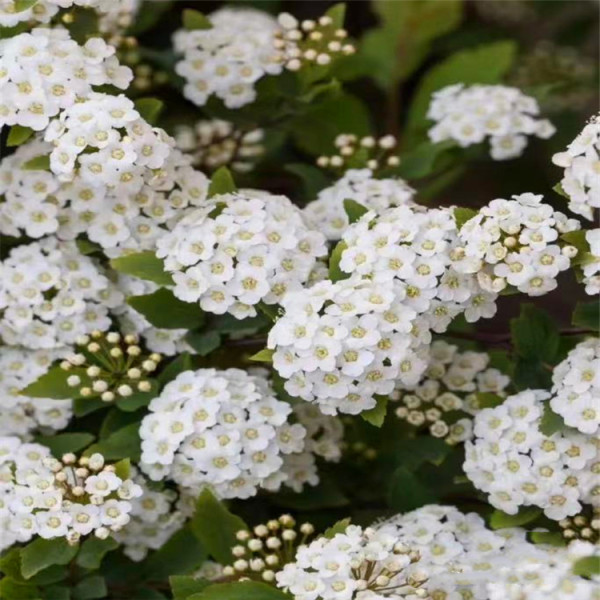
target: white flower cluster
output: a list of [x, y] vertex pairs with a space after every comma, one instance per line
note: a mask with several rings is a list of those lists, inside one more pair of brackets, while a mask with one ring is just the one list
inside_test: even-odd
[[288, 418], [292, 409], [288, 404], [277, 400], [266, 379], [249, 375], [238, 368], [219, 371], [212, 369], [183, 372], [165, 387], [159, 396], [152, 400], [149, 406], [150, 414], [143, 419], [140, 429], [142, 444], [141, 468], [154, 480], [169, 478], [184, 488], [197, 490], [210, 485], [221, 498], [247, 498], [256, 495], [258, 488], [278, 489], [288, 476], [281, 470], [285, 456], [303, 451], [306, 431], [301, 424], [289, 425]]
[[51, 122], [44, 134], [45, 141], [53, 142], [55, 147], [50, 154], [50, 169], [62, 181], [73, 181], [78, 174], [82, 183], [95, 187], [118, 187], [121, 194], [138, 192], [142, 187], [148, 169], [156, 170], [162, 168], [175, 142], [162, 129], [154, 128], [141, 118], [132, 101], [122, 94], [117, 96], [92, 92], [86, 96], [85, 100], [71, 106], [60, 113], [59, 117]]
[[[392, 526], [396, 528], [395, 535], [399, 541], [421, 554], [419, 565], [430, 576], [423, 586], [432, 600], [450, 600], [466, 598], [477, 600], [543, 600], [547, 598], [554, 600], [593, 600], [594, 583], [572, 573], [573, 559], [594, 553], [593, 545], [576, 543], [566, 548], [538, 545], [527, 542], [525, 530], [514, 528], [493, 531], [486, 528], [484, 520], [476, 513], [464, 514], [450, 506], [428, 505], [391, 519], [382, 525], [388, 530]], [[534, 575], [532, 585], [526, 584], [529, 575]], [[505, 594], [498, 594], [501, 588], [508, 590]], [[560, 568], [549, 574], [548, 568]]]
[[353, 200], [368, 209], [380, 213], [387, 208], [406, 205], [413, 206], [413, 197], [415, 192], [404, 180], [397, 178], [376, 179], [370, 169], [353, 169], [346, 172], [343, 177], [331, 186], [319, 192], [317, 199], [307, 205], [303, 210], [306, 220], [311, 227], [323, 232], [328, 240], [339, 240], [349, 225], [349, 220], [344, 207], [344, 200]]
[[73, 107], [79, 99], [88, 97], [95, 86], [110, 84], [125, 90], [133, 76], [130, 69], [120, 65], [115, 55], [115, 49], [100, 38], [91, 38], [82, 46], [70, 38], [68, 31], [64, 29], [35, 28], [29, 33], [23, 33], [0, 41], [0, 127], [7, 125], [19, 125], [39, 131], [47, 127], [51, 119], [61, 111]]
[[179, 30], [174, 34], [173, 41], [176, 52], [183, 55], [183, 59], [175, 65], [176, 73], [185, 79], [184, 96], [198, 106], [203, 106], [213, 94], [222, 100], [227, 108], [238, 108], [254, 101], [256, 97], [255, 83], [266, 75], [279, 74], [283, 69], [281, 56], [274, 46], [274, 36], [279, 28], [275, 19], [266, 13], [252, 9], [237, 9], [224, 8], [207, 15], [212, 25], [211, 29], [191, 30]]
[[474, 85], [466, 87], [462, 84], [455, 84], [434, 92], [427, 116], [436, 123], [429, 131], [429, 138], [435, 143], [447, 140], [454, 140], [462, 147], [480, 143], [489, 137], [491, 149], [490, 153], [493, 160], [505, 160], [520, 156], [527, 145], [527, 136], [534, 136], [544, 139], [551, 137], [556, 130], [548, 120], [535, 118], [539, 115], [539, 106], [534, 98], [526, 95], [517, 88], [495, 85]]
[[94, 533], [96, 537], [103, 539], [129, 523], [132, 504], [128, 501], [141, 495], [142, 489], [130, 479], [123, 479], [116, 474], [114, 465], [105, 465], [104, 458], [99, 453], [77, 460], [74, 454], [65, 454], [60, 461], [50, 455], [49, 449], [38, 444], [22, 443], [17, 437], [2, 437], [0, 441], [0, 521], [3, 533], [0, 543], [0, 549], [4, 549], [16, 542], [25, 542], [37, 535], [45, 539], [64, 537], [71, 543], [77, 543], [81, 537]]
[[587, 219], [594, 220], [594, 209], [600, 209], [600, 115], [596, 115], [568, 146], [566, 151], [554, 155], [552, 159], [553, 163], [564, 168], [564, 174], [560, 184], [564, 192], [569, 198], [569, 209], [575, 213], [581, 215]]
[[563, 213], [554, 210], [549, 204], [545, 204], [541, 195], [526, 193], [513, 196], [511, 200], [497, 199], [492, 201], [461, 227], [459, 235], [463, 247], [457, 249], [453, 265], [456, 270], [463, 273], [477, 273], [477, 279], [482, 288], [488, 291], [499, 292], [509, 285], [530, 296], [540, 296], [556, 288], [558, 274], [570, 267], [570, 260], [578, 253], [575, 248], [559, 241], [560, 235], [580, 228], [579, 221], [567, 218]]
[[177, 501], [178, 493], [171, 489], [161, 489], [153, 486], [141, 475], [137, 473], [131, 478], [142, 490], [141, 496], [131, 500], [130, 522], [126, 526], [113, 536], [123, 547], [123, 553], [133, 561], [138, 562], [144, 559], [150, 550], [159, 550], [173, 534], [181, 528], [190, 515], [185, 503]]
[[47, 372], [52, 362], [62, 355], [58, 351], [32, 351], [14, 347], [0, 347], [0, 436], [13, 435], [18, 436], [22, 439], [29, 439], [34, 432], [51, 433], [65, 428], [72, 417], [72, 401], [41, 398], [32, 398], [22, 394], [21, 391]]
[[550, 404], [554, 412], [560, 415], [568, 426], [573, 427], [585, 434], [592, 435], [596, 434], [600, 428], [600, 339], [594, 338], [580, 343], [570, 352], [565, 360], [555, 367], [553, 374], [552, 398]]
[[600, 228], [586, 231], [585, 238], [590, 247], [588, 259], [582, 264], [583, 276], [583, 281], [586, 293], [590, 295], [596, 295], [600, 294]]
[[300, 288], [309, 278], [318, 258], [326, 253], [325, 240], [322, 234], [307, 228], [300, 211], [286, 197], [270, 195], [266, 192], [242, 191], [238, 193], [213, 196], [203, 207], [189, 213], [176, 224], [171, 232], [157, 241], [157, 257], [165, 259], [165, 270], [172, 272], [175, 283], [174, 294], [185, 302], [198, 302], [204, 311], [217, 314], [228, 312], [240, 319], [256, 315], [255, 305], [261, 301], [270, 304], [278, 303], [289, 291]]
[[195, 166], [211, 171], [226, 165], [234, 171], [243, 173], [249, 172], [259, 157], [264, 153], [265, 149], [263, 145], [264, 133], [263, 129], [252, 129], [247, 131], [236, 128], [232, 122], [216, 119], [210, 120], [200, 120], [192, 126], [184, 125], [178, 126], [175, 131], [176, 146], [182, 151], [191, 155]]
[[560, 520], [581, 512], [583, 503], [595, 506], [600, 505], [600, 486], [597, 481], [600, 470], [600, 445], [596, 439], [567, 429], [548, 436], [539, 431], [545, 402], [550, 398], [550, 393], [543, 390], [528, 390], [511, 396], [501, 406], [482, 410], [475, 416], [474, 425], [475, 441], [466, 443], [466, 459], [463, 466], [466, 475], [478, 489], [488, 494], [488, 501], [495, 507], [509, 514], [516, 514], [520, 506], [537, 506], [543, 509], [546, 516], [554, 520]]
[[363, 528], [350, 524], [343, 533], [336, 533], [331, 539], [321, 536], [309, 544], [298, 547], [294, 562], [288, 563], [275, 575], [277, 586], [292, 594], [296, 600], [377, 600], [427, 597], [421, 587], [427, 579], [427, 574], [422, 571], [418, 562], [420, 557], [419, 553], [399, 542], [393, 527]]
[[433, 341], [430, 350], [430, 360], [423, 378], [417, 385], [398, 389], [391, 398], [401, 401], [402, 405], [394, 411], [398, 417], [417, 427], [427, 425], [431, 436], [445, 439], [446, 443], [453, 444], [463, 442], [472, 437], [472, 419], [466, 415], [474, 415], [479, 410], [477, 392], [490, 393], [505, 396], [504, 391], [511, 379], [495, 368], [487, 368], [491, 357], [486, 353], [470, 351], [459, 352], [457, 346], [451, 345], [441, 340]]
[[50, 349], [73, 344], [77, 338], [94, 330], [107, 330], [110, 325], [108, 310], [122, 303], [123, 297], [103, 273], [101, 269], [92, 259], [81, 254], [73, 242], [59, 242], [54, 238], [47, 238], [42, 241], [15, 247], [4, 261], [0, 262], [0, 335], [6, 344], [17, 345], [34, 349]]

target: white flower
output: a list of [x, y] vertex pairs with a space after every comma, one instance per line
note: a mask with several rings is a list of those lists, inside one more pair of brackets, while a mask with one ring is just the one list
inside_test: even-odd
[[600, 294], [600, 228], [586, 231], [586, 240], [590, 246], [590, 251], [588, 256], [582, 266], [584, 276], [583, 281], [586, 293], [590, 295], [596, 295]]
[[555, 154], [552, 159], [555, 164], [564, 168], [564, 174], [560, 184], [564, 192], [569, 198], [569, 209], [589, 220], [594, 220], [594, 209], [600, 208], [600, 116], [597, 115], [590, 120], [574, 140], [570, 143], [565, 152]]
[[535, 99], [522, 93], [519, 89], [500, 85], [474, 85], [466, 87], [462, 84], [455, 84], [444, 88], [434, 93], [426, 116], [436, 124], [429, 130], [429, 138], [434, 142], [453, 140], [463, 147], [480, 143], [489, 137], [491, 149], [491, 157], [495, 160], [505, 160], [520, 156], [527, 144], [527, 136], [534, 136], [545, 139], [551, 137], [556, 130], [548, 120], [536, 118], [539, 113], [539, 106]]

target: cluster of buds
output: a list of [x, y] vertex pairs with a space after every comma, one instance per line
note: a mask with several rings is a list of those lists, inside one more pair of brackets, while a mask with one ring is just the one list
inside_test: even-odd
[[148, 377], [155, 371], [162, 358], [158, 353], [144, 354], [138, 343], [138, 336], [131, 334], [123, 336], [119, 333], [94, 331], [89, 336], [85, 335], [77, 340], [77, 352], [61, 362], [61, 368], [67, 371], [75, 371], [67, 379], [67, 383], [70, 387], [77, 388], [77, 392], [80, 397], [89, 398], [97, 397], [106, 402], [111, 402], [119, 398], [126, 398], [137, 392], [149, 392], [153, 387]]
[[259, 580], [270, 583], [275, 582], [275, 574], [295, 559], [296, 551], [299, 546], [305, 544], [315, 531], [314, 526], [309, 523], [303, 523], [297, 529], [295, 519], [287, 514], [266, 523], [255, 526], [252, 533], [247, 530], [239, 530], [235, 536], [240, 543], [232, 548], [234, 563], [223, 568], [223, 576], [244, 580], [248, 579]]
[[289, 13], [281, 13], [278, 17], [278, 22], [282, 29], [275, 34], [274, 46], [282, 54], [282, 61], [288, 70], [297, 71], [307, 64], [314, 64], [322, 66], [330, 64], [332, 60], [338, 56], [350, 55], [355, 52], [355, 46], [347, 41], [347, 31], [336, 27], [331, 17], [325, 15], [316, 20], [305, 20], [300, 22]]
[[342, 173], [350, 169], [368, 168], [375, 173], [390, 168], [397, 167], [400, 163], [400, 159], [394, 152], [397, 146], [397, 141], [394, 136], [388, 135], [378, 138], [371, 136], [365, 136], [361, 138], [353, 134], [341, 134], [336, 137], [334, 144], [338, 153], [331, 156], [319, 156], [316, 162], [318, 166]]
[[567, 541], [578, 540], [582, 540], [596, 544], [600, 541], [600, 507], [594, 507], [590, 515], [582, 514], [562, 520], [558, 523], [562, 530], [562, 535]]

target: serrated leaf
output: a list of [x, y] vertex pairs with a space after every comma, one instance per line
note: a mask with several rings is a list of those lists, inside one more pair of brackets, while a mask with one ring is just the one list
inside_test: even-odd
[[141, 452], [141, 442], [139, 434], [139, 423], [135, 422], [118, 430], [102, 440], [88, 448], [84, 454], [87, 456], [97, 452], [102, 454], [107, 461], [119, 460], [125, 458], [129, 458], [135, 461], [139, 460]]
[[575, 326], [596, 331], [600, 331], [600, 303], [596, 301], [587, 303], [579, 302], [577, 303], [572, 316], [572, 324]]
[[208, 193], [208, 198], [214, 197], [212, 196], [232, 193], [238, 191], [230, 170], [223, 166], [215, 171], [211, 178]]
[[375, 427], [382, 427], [387, 412], [388, 398], [387, 396], [376, 396], [376, 406], [371, 409], [364, 411], [360, 413], [361, 418]]
[[368, 209], [361, 204], [351, 199], [345, 199], [343, 202], [344, 209], [348, 217], [350, 224], [357, 222], [362, 216], [368, 212]]
[[41, 155], [33, 158], [27, 161], [21, 165], [21, 170], [39, 171], [41, 170], [46, 171], [50, 171], [50, 155]]
[[522, 507], [517, 514], [511, 515], [499, 510], [494, 510], [490, 518], [490, 527], [493, 529], [500, 529], [516, 527], [521, 527], [536, 520], [543, 513], [541, 508], [527, 506], [529, 507]]
[[194, 350], [198, 355], [203, 357], [206, 356], [221, 345], [221, 337], [218, 331], [205, 331], [203, 332], [189, 332], [186, 336], [185, 340]]
[[511, 319], [510, 327], [513, 346], [519, 356], [527, 360], [535, 360], [552, 364], [558, 350], [560, 337], [556, 322], [544, 311], [531, 304], [521, 305], [521, 311], [518, 318]]
[[201, 591], [212, 583], [210, 581], [203, 579], [198, 579], [192, 576], [180, 575], [174, 575], [169, 577], [169, 580], [174, 600], [187, 600], [188, 597]]
[[200, 592], [189, 597], [188, 600], [292, 600], [290, 596], [272, 586], [261, 582], [249, 581], [243, 581], [239, 582], [213, 584], [205, 588]]
[[337, 522], [332, 526], [326, 529], [323, 535], [324, 538], [331, 539], [337, 534], [339, 533], [343, 534], [351, 523], [351, 518], [348, 517]]
[[548, 401], [544, 403], [542, 417], [540, 421], [539, 428], [540, 432], [547, 436], [551, 436], [555, 433], [564, 430], [566, 426], [562, 417], [554, 412], [551, 407]]
[[156, 124], [161, 113], [164, 107], [164, 103], [160, 100], [156, 98], [140, 98], [134, 101], [135, 108], [143, 119], [152, 125]]
[[347, 278], [351, 275], [341, 270], [340, 265], [343, 252], [347, 249], [347, 245], [342, 239], [335, 246], [331, 253], [329, 261], [329, 277], [332, 282], [336, 282]]
[[251, 356], [249, 360], [260, 362], [273, 363], [273, 356], [276, 350], [265, 348], [255, 354]]
[[199, 11], [191, 9], [185, 9], [183, 12], [183, 24], [184, 28], [190, 31], [197, 30], [204, 30], [212, 28], [212, 23], [204, 14]]
[[32, 137], [34, 133], [33, 129], [19, 125], [13, 125], [10, 129], [6, 142], [7, 147], [14, 147], [18, 146], [22, 144]]
[[165, 271], [163, 261], [156, 256], [151, 250], [137, 253], [125, 255], [111, 260], [110, 264], [112, 268], [119, 272], [153, 282], [163, 286], [173, 285], [173, 280], [171, 275]]
[[456, 223], [457, 229], [461, 229], [465, 223], [478, 214], [475, 210], [469, 208], [461, 207], [456, 207], [453, 212], [455, 221]]
[[176, 297], [170, 289], [160, 288], [151, 294], [129, 297], [126, 302], [148, 320], [153, 326], [164, 329], [195, 329], [202, 325], [205, 317], [197, 302], [192, 303], [184, 302]]
[[208, 488], [203, 490], [197, 501], [195, 512], [190, 522], [191, 530], [209, 554], [218, 562], [222, 564], [229, 564], [232, 560], [231, 548], [237, 543], [236, 533], [241, 530], [248, 530], [247, 526], [241, 518], [233, 514], [215, 497]]
[[[76, 395], [76, 391], [82, 387], [91, 385], [91, 382], [84, 369], [77, 368], [73, 368], [67, 371], [56, 365], [50, 369], [43, 375], [21, 391], [21, 395], [37, 398], [66, 399], [71, 399]], [[68, 385], [67, 381], [70, 376], [79, 376], [80, 382], [75, 388]]]
[[81, 567], [92, 570], [98, 569], [100, 567], [102, 560], [107, 553], [119, 547], [119, 543], [114, 538], [110, 537], [102, 540], [93, 536], [87, 539], [81, 544], [81, 548], [77, 556], [76, 563]]
[[24, 578], [29, 579], [41, 571], [53, 565], [64, 565], [69, 563], [75, 556], [78, 550], [78, 546], [70, 546], [64, 538], [47, 539], [37, 538], [22, 549], [21, 554], [21, 571]]
[[64, 454], [70, 452], [77, 453], [92, 443], [95, 439], [94, 435], [87, 433], [63, 433], [50, 436], [37, 436], [34, 441], [49, 448], [55, 457], [60, 457]]

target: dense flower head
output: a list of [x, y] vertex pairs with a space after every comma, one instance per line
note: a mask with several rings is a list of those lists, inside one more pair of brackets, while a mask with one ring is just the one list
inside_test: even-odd
[[54, 238], [47, 238], [41, 241], [13, 248], [6, 259], [0, 263], [0, 334], [5, 344], [22, 346], [34, 349], [51, 349], [73, 344], [78, 337], [97, 329], [106, 330], [110, 327], [109, 310], [123, 302], [123, 297], [105, 275], [100, 266], [91, 258], [83, 255], [72, 242], [59, 242]]
[[411, 334], [416, 312], [397, 298], [388, 285], [354, 277], [336, 282], [323, 281], [310, 288], [288, 294], [282, 303], [285, 314], [278, 319], [269, 333], [268, 347], [275, 350], [273, 357], [273, 366], [285, 380], [285, 389], [289, 394], [317, 404], [323, 413], [332, 415], [338, 412], [354, 414], [373, 408], [376, 404], [375, 396], [392, 393], [397, 379], [409, 384], [417, 382], [426, 366], [426, 359], [420, 352], [424, 345], [420, 339]]
[[569, 198], [569, 210], [590, 220], [594, 220], [594, 209], [600, 209], [600, 114], [590, 120], [579, 134], [568, 146], [566, 151], [554, 155], [552, 159], [556, 165], [564, 168], [564, 174], [560, 184], [563, 191]]
[[590, 247], [589, 255], [582, 266], [583, 272], [583, 281], [586, 293], [590, 295], [596, 295], [600, 294], [600, 228], [590, 230], [586, 231], [585, 236], [586, 240]]
[[298, 289], [308, 280], [318, 258], [325, 254], [325, 239], [321, 233], [308, 229], [300, 211], [285, 197], [257, 191], [241, 191], [236, 193], [213, 196], [203, 207], [186, 214], [174, 227], [172, 231], [157, 241], [157, 257], [165, 259], [165, 268], [172, 273], [175, 283], [174, 294], [185, 302], [198, 302], [204, 311], [219, 314], [229, 312], [239, 319], [256, 314], [255, 305], [261, 301], [270, 304], [279, 303], [291, 290]]
[[[531, 544], [526, 539], [526, 530], [511, 528], [494, 531], [487, 528], [483, 519], [476, 513], [462, 513], [452, 506], [427, 505], [418, 509], [393, 518], [383, 524], [386, 528], [394, 527], [397, 539], [419, 553], [421, 557], [419, 564], [429, 577], [423, 586], [432, 600], [444, 600], [468, 598], [487, 600], [542, 600], [547, 590], [553, 600], [592, 600], [595, 584], [571, 572], [576, 558], [592, 554], [594, 550], [592, 544], [573, 545], [567, 548]], [[528, 574], [535, 574], [536, 587], [527, 585]], [[498, 591], [504, 586], [511, 586], [511, 594], [502, 595]], [[560, 568], [551, 575], [546, 574], [549, 568]], [[532, 595], [533, 590], [545, 591], [543, 595]], [[562, 589], [566, 595], [559, 595]]]
[[0, 205], [0, 233], [17, 236], [23, 233], [32, 238], [53, 234], [62, 240], [71, 240], [84, 233], [91, 242], [99, 244], [109, 256], [118, 256], [125, 251], [152, 250], [157, 239], [190, 207], [200, 205], [205, 201], [209, 183], [208, 178], [190, 165], [190, 159], [177, 150], [172, 151], [160, 169], [146, 169], [143, 173], [142, 184], [139, 190], [123, 190], [119, 184], [112, 186], [98, 186], [79, 174], [75, 175], [72, 181], [64, 182], [54, 173], [44, 170], [28, 170], [27, 163], [33, 159], [50, 154], [53, 148], [52, 144], [35, 139], [20, 146], [15, 153], [0, 161], [0, 194], [5, 199]]
[[23, 33], [0, 41], [0, 125], [19, 125], [39, 131], [47, 127], [51, 119], [60, 112], [73, 107], [80, 99], [89, 97], [94, 87], [109, 84], [125, 89], [132, 78], [131, 70], [119, 64], [114, 47], [108, 45], [100, 38], [91, 38], [82, 46], [70, 38], [68, 31], [60, 28], [37, 28], [28, 33]]
[[567, 358], [554, 368], [553, 379], [552, 397], [550, 404], [554, 412], [560, 415], [568, 426], [573, 427], [585, 434], [595, 435], [600, 427], [600, 339], [594, 338], [580, 343], [568, 354]]
[[149, 406], [150, 414], [143, 419], [140, 429], [142, 444], [141, 468], [154, 480], [169, 478], [184, 488], [197, 490], [207, 486], [213, 488], [217, 495], [224, 498], [247, 498], [256, 494], [259, 488], [276, 489], [287, 483], [286, 458], [303, 451], [306, 431], [302, 425], [289, 423], [289, 417], [292, 410], [289, 404], [277, 400], [267, 380], [238, 369], [217, 370], [213, 369], [201, 369], [196, 371], [186, 371], [165, 386], [160, 395], [151, 401]]
[[185, 79], [184, 96], [198, 106], [203, 106], [212, 94], [221, 99], [228, 108], [238, 108], [254, 101], [256, 94], [255, 83], [266, 75], [279, 74], [282, 70], [282, 58], [274, 46], [274, 35], [278, 28], [277, 21], [268, 14], [254, 9], [244, 8], [236, 9], [224, 8], [207, 15], [213, 27], [206, 29], [188, 31], [181, 29], [174, 34], [173, 41], [176, 52], [182, 55], [182, 59], [175, 67], [176, 73]]
[[370, 169], [353, 169], [348, 171], [335, 183], [319, 192], [317, 199], [307, 205], [303, 210], [306, 219], [310, 226], [323, 232], [328, 240], [339, 240], [349, 226], [349, 220], [344, 207], [344, 200], [353, 200], [368, 209], [379, 213], [391, 207], [407, 205], [414, 206], [413, 197], [415, 192], [406, 182], [398, 178], [392, 178], [376, 179]]
[[525, 193], [513, 196], [511, 200], [501, 199], [493, 200], [462, 226], [459, 233], [461, 247], [456, 249], [453, 262], [454, 268], [461, 273], [476, 273], [480, 285], [485, 290], [499, 292], [509, 285], [530, 296], [540, 296], [556, 288], [558, 274], [570, 267], [570, 259], [577, 254], [577, 249], [559, 240], [562, 234], [580, 229], [580, 223], [576, 220], [567, 218], [563, 213], [556, 211], [548, 204], [544, 203], [541, 195]]
[[31, 438], [35, 432], [50, 433], [66, 428], [72, 416], [72, 401], [46, 398], [33, 398], [21, 393], [23, 389], [46, 373], [52, 362], [64, 354], [58, 351], [28, 350], [17, 347], [1, 346], [0, 351], [0, 436], [15, 435], [26, 440]]
[[546, 516], [557, 521], [581, 512], [583, 504], [600, 505], [600, 487], [597, 482], [600, 469], [600, 445], [595, 438], [567, 429], [546, 436], [540, 429], [541, 420], [550, 393], [543, 390], [527, 390], [507, 398], [501, 406], [481, 410], [474, 418], [474, 442], [466, 442], [466, 459], [463, 467], [467, 476], [476, 487], [488, 495], [488, 501], [495, 507], [509, 514], [516, 514], [520, 506], [537, 506], [543, 509]]
[[438, 339], [431, 344], [430, 359], [423, 377], [416, 385], [397, 389], [392, 398], [401, 402], [401, 406], [395, 409], [396, 416], [417, 427], [427, 426], [430, 434], [435, 437], [444, 439], [449, 444], [461, 443], [472, 437], [472, 417], [479, 409], [477, 393], [490, 393], [503, 397], [511, 379], [497, 369], [488, 367], [490, 360], [488, 353], [471, 351], [459, 352], [458, 347]]
[[265, 150], [263, 144], [264, 132], [261, 128], [246, 130], [237, 127], [231, 122], [218, 119], [197, 121], [193, 126], [181, 125], [177, 127], [174, 134], [177, 147], [182, 151], [191, 155], [194, 165], [208, 171], [213, 171], [222, 166], [227, 166], [236, 172], [244, 173], [250, 171]]
[[32, 443], [23, 443], [16, 437], [1, 437], [0, 442], [0, 520], [3, 532], [0, 548], [4, 549], [16, 542], [25, 542], [36, 536], [46, 539], [65, 537], [70, 544], [76, 544], [82, 537], [93, 534], [102, 540], [129, 523], [132, 506], [129, 500], [140, 496], [143, 490], [130, 479], [124, 479], [117, 475], [115, 466], [106, 464], [103, 456], [97, 453], [79, 459], [73, 454], [64, 454], [61, 460], [52, 457], [47, 447]]
[[516, 88], [499, 85], [474, 85], [466, 87], [462, 84], [455, 84], [434, 92], [427, 116], [436, 123], [429, 131], [429, 138], [435, 142], [452, 140], [464, 147], [480, 143], [489, 138], [491, 148], [490, 153], [493, 160], [505, 160], [520, 156], [527, 145], [527, 136], [533, 136], [545, 139], [553, 135], [556, 129], [547, 119], [538, 119], [539, 109], [537, 101]]
[[122, 94], [117, 96], [92, 92], [81, 102], [74, 104], [60, 113], [59, 117], [51, 122], [44, 134], [45, 141], [53, 142], [55, 146], [50, 155], [50, 169], [62, 181], [73, 181], [77, 174], [83, 183], [95, 188], [118, 187], [119, 193], [137, 193], [142, 187], [148, 170], [159, 170], [165, 163], [175, 142], [162, 130], [151, 126], [141, 117], [132, 101]]
[[283, 569], [275, 574], [277, 586], [291, 593], [296, 600], [377, 600], [427, 597], [422, 588], [428, 575], [420, 567], [420, 554], [398, 540], [393, 527], [384, 526], [365, 528], [351, 524], [342, 533], [336, 533], [330, 538], [322, 536], [308, 544], [298, 547], [294, 562], [285, 565]]

